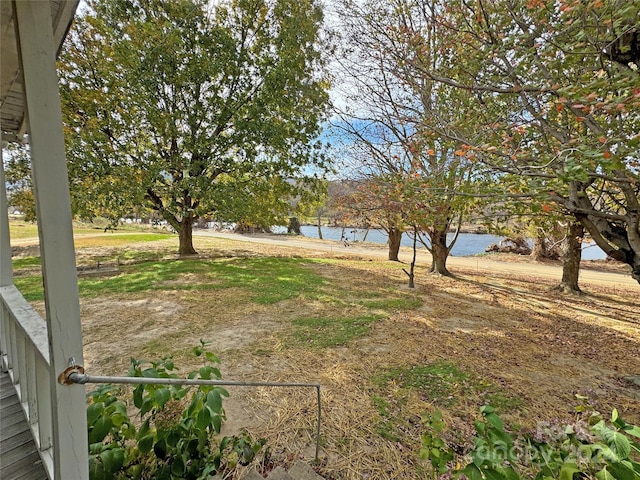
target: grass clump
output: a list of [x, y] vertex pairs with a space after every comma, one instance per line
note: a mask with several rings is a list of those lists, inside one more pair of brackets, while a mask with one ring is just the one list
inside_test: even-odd
[[421, 366], [414, 366], [406, 368], [396, 368], [377, 374], [372, 380], [373, 384], [380, 388], [388, 389], [391, 384], [397, 387], [398, 396], [405, 397], [408, 390], [415, 390], [424, 401], [447, 407], [452, 404], [470, 388], [469, 375], [463, 372], [450, 362], [436, 362], [432, 364]]
[[418, 308], [423, 302], [417, 297], [412, 298], [410, 297], [399, 297], [393, 298], [390, 293], [390, 297], [376, 299], [366, 300], [362, 302], [362, 305], [367, 308], [381, 310], [385, 310], [389, 311], [394, 310], [408, 310]]
[[420, 437], [422, 416], [434, 408], [455, 409], [459, 413], [470, 408], [474, 410], [478, 405], [491, 404], [502, 411], [512, 410], [522, 405], [522, 400], [512, 397], [494, 385], [478, 378], [471, 373], [462, 370], [451, 362], [439, 361], [431, 364], [389, 369], [378, 373], [371, 379], [374, 390], [371, 396], [372, 402], [378, 413], [379, 419], [376, 425], [376, 431], [383, 438], [415, 447]]
[[305, 317], [294, 320], [293, 323], [296, 328], [291, 337], [295, 343], [308, 347], [323, 348], [327, 348], [343, 346], [355, 339], [365, 335], [369, 330], [371, 324], [382, 317], [382, 315], [366, 315], [368, 316], [354, 317], [333, 318], [327, 317]]
[[29, 276], [20, 276], [14, 277], [13, 283], [20, 291], [27, 301], [39, 301], [44, 299], [44, 293], [42, 279], [41, 275], [31, 275]]
[[39, 256], [28, 256], [30, 257], [14, 258], [12, 261], [14, 270], [25, 268], [34, 267], [39, 267], [41, 264], [41, 260]]

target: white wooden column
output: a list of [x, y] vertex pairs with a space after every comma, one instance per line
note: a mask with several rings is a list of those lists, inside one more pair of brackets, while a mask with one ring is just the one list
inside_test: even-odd
[[23, 75], [32, 163], [32, 176], [36, 202], [45, 295], [45, 303], [51, 364], [50, 381], [52, 395], [54, 480], [88, 480], [88, 453], [85, 393], [84, 387], [79, 385], [63, 386], [57, 382], [57, 377], [68, 365], [69, 359], [73, 357], [79, 365], [83, 363], [82, 340], [70, 201], [55, 55], [57, 46], [53, 39], [50, 3], [36, 0], [20, 0], [14, 2], [18, 47]]
[[[13, 284], [10, 238], [8, 216], [8, 205], [6, 193], [6, 189], [4, 169], [4, 162], [0, 167], [0, 287]], [[0, 354], [4, 356], [8, 353], [8, 336], [7, 313], [2, 303], [0, 301]], [[1, 138], [1, 129], [0, 132], [0, 145], [2, 145], [0, 152], [0, 156], [2, 156], [5, 146]], [[0, 361], [0, 368], [4, 369], [4, 362]]]
[[[8, 205], [6, 193], [6, 189], [4, 169], [4, 162], [0, 167], [0, 286], [7, 286], [13, 284], [12, 273], [12, 265], [10, 239], [8, 216]], [[0, 150], [0, 157], [4, 152], [4, 142], [1, 138], [1, 130], [0, 133], [0, 143], [2, 147]]]

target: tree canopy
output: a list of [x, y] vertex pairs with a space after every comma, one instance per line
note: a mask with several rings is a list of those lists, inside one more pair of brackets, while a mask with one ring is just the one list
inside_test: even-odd
[[[467, 158], [491, 167], [503, 184], [503, 192], [537, 197], [540, 204], [554, 202], [582, 223], [596, 243], [610, 256], [631, 266], [633, 278], [640, 282], [640, 209], [639, 193], [640, 97], [638, 14], [640, 9], [636, 2], [594, 0], [590, 1], [566, 0], [554, 3], [535, 0], [511, 0], [504, 2], [451, 2], [435, 0], [399, 0], [392, 9], [396, 21], [383, 32], [392, 48], [388, 49], [405, 71], [404, 81], [410, 86], [437, 84], [440, 88], [469, 95], [464, 111], [458, 118], [431, 116], [428, 129], [465, 146]], [[434, 47], [443, 61], [433, 61]], [[432, 43], [432, 29], [436, 30], [437, 44]]]
[[[376, 98], [364, 112], [382, 111], [385, 98], [396, 98], [389, 110], [395, 122], [385, 122], [385, 128], [394, 133], [406, 128], [415, 145], [428, 145], [439, 159], [452, 158], [438, 151], [444, 145], [475, 165], [474, 174], [488, 170], [498, 188], [488, 192], [496, 202], [509, 202], [538, 215], [552, 210], [554, 201], [560, 208], [560, 214], [574, 216], [608, 255], [631, 266], [633, 278], [640, 282], [640, 213], [639, 152], [640, 60], [640, 4], [618, 0], [564, 0], [556, 3], [533, 0], [450, 2], [443, 0], [398, 0], [388, 4], [375, 1], [353, 2], [346, 0], [343, 16], [352, 19], [354, 33], [366, 24], [368, 34], [358, 36], [346, 49], [358, 58], [361, 71], [357, 81]], [[386, 71], [371, 81], [373, 71]], [[362, 118], [363, 109], [354, 112]]]
[[[303, 177], [312, 167], [321, 172], [325, 164], [317, 136], [327, 99], [321, 31], [322, 11], [314, 0], [232, 0], [212, 3], [201, 0], [113, 0], [89, 3], [89, 9], [80, 18], [60, 61], [63, 109], [67, 133], [72, 190], [77, 204], [89, 217], [96, 206], [115, 205], [122, 208], [144, 205], [154, 210], [180, 234], [180, 254], [194, 253], [191, 236], [194, 219], [238, 203], [239, 194], [249, 188], [246, 201], [251, 203], [251, 179], [259, 179], [254, 196], [269, 185], [274, 196], [294, 195], [304, 182], [283, 180]], [[244, 188], [229, 196], [229, 187], [238, 184]]]

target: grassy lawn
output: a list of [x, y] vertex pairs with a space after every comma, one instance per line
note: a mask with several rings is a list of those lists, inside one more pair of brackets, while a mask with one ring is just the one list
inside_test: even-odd
[[[208, 260], [191, 259], [167, 261], [150, 261], [121, 266], [121, 272], [116, 276], [92, 278], [79, 278], [79, 286], [80, 296], [85, 298], [103, 295], [144, 293], [148, 294], [152, 291], [201, 290], [239, 288], [245, 290], [246, 300], [258, 303], [270, 304], [293, 298], [309, 297], [315, 295], [323, 283], [323, 279], [305, 268], [301, 259], [240, 258], [238, 259]], [[40, 274], [17, 276], [15, 283], [28, 301], [44, 300]], [[14, 266], [19, 274], [21, 269], [27, 266], [39, 265], [39, 257], [28, 257], [14, 261]]]
[[150, 233], [142, 232], [120, 233], [111, 232], [97, 237], [79, 237], [74, 240], [76, 248], [83, 248], [113, 246], [123, 246], [135, 243], [152, 242], [169, 239], [173, 237], [173, 235], [165, 233]]
[[[32, 222], [26, 222], [16, 219], [12, 219], [9, 224], [10, 230], [10, 235], [12, 240], [18, 240], [36, 238], [38, 237], [38, 231], [37, 224]], [[98, 219], [94, 223], [78, 222], [74, 223], [73, 227], [74, 235], [88, 235], [103, 234], [107, 223]], [[132, 234], [149, 232], [149, 228], [146, 226], [131, 224], [124, 224], [113, 230], [106, 232], [112, 234], [112, 238], [119, 237], [125, 241], [119, 242], [117, 244], [127, 244], [126, 238], [126, 233]], [[103, 246], [111, 244], [108, 236], [103, 236], [101, 241], [96, 244]], [[133, 239], [129, 236], [129, 241], [146, 241]], [[160, 234], [162, 235], [169, 236], [169, 234]]]
[[[590, 295], [576, 298], [549, 294], [550, 282], [498, 273], [458, 272], [458, 278], [427, 277], [426, 266], [418, 266], [418, 288], [408, 290], [402, 264], [325, 254], [322, 259], [295, 248], [265, 246], [212, 238], [198, 239], [199, 258], [175, 258], [176, 237], [106, 233], [78, 246], [78, 264], [89, 266], [98, 262], [120, 262], [118, 270], [106, 276], [79, 277], [87, 372], [94, 374], [124, 375], [131, 357], [152, 360], [171, 354], [184, 373], [199, 365], [188, 352], [204, 338], [221, 358], [224, 378], [235, 380], [322, 383], [323, 411], [321, 461], [318, 469], [329, 479], [420, 479], [432, 475], [418, 457], [424, 415], [440, 410], [448, 426], [443, 435], [449, 444], [464, 452], [473, 442], [473, 424], [481, 405], [492, 404], [501, 412], [511, 430], [534, 429], [539, 421], [574, 418], [577, 393], [585, 396], [605, 413], [616, 407], [630, 422], [640, 419], [640, 390], [623, 379], [639, 370], [640, 324], [636, 291], [589, 286]], [[262, 388], [232, 390], [226, 405], [229, 431], [245, 428], [255, 436], [267, 438], [274, 461], [288, 467], [300, 456], [312, 459], [315, 399], [307, 390]], [[34, 256], [14, 258], [15, 282], [38, 309], [42, 306], [41, 278], [33, 272], [40, 260]]]
[[[38, 238], [38, 229], [36, 223], [20, 221], [21, 220], [11, 220], [9, 227], [10, 227], [10, 233], [12, 240], [17, 240], [31, 238]], [[103, 231], [104, 227], [100, 228], [97, 224], [95, 227], [88, 224], [82, 224], [74, 225], [74, 234], [91, 234], [101, 232]]]

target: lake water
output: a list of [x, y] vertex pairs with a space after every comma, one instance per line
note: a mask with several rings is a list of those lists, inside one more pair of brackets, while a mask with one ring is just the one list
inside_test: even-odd
[[[461, 233], [458, 238], [451, 252], [452, 256], [466, 256], [484, 253], [487, 247], [491, 244], [499, 242], [503, 237], [487, 234], [483, 234]], [[598, 247], [593, 244], [585, 244], [583, 246], [583, 254], [582, 258], [585, 260], [602, 259], [606, 258], [605, 253]], [[343, 229], [336, 227], [322, 226], [322, 235], [324, 240], [341, 240]], [[366, 242], [385, 244], [387, 243], [387, 234], [382, 230], [375, 230], [371, 229], [366, 236]], [[348, 228], [343, 231], [349, 242], [363, 242], [366, 230], [362, 229], [350, 229]], [[317, 226], [302, 226], [301, 229], [302, 234], [310, 238], [318, 238]], [[403, 234], [401, 245], [411, 247], [413, 241], [407, 234]], [[448, 234], [449, 241], [453, 238], [453, 234]], [[417, 243], [419, 247], [424, 248], [421, 244]]]

